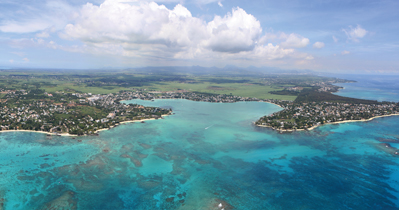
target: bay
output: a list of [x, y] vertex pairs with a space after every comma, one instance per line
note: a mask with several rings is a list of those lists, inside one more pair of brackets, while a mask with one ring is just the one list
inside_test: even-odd
[[277, 105], [260, 102], [242, 102], [227, 104], [199, 102], [184, 100], [159, 100], [151, 101], [133, 100], [124, 102], [171, 108], [176, 113], [163, 119], [124, 124], [91, 137], [48, 137], [42, 134], [13, 132], [0, 134], [0, 197], [4, 199], [4, 209], [39, 209], [46, 206], [67, 206], [82, 209], [219, 209], [219, 203], [226, 209], [396, 209], [398, 205], [398, 160], [394, 153], [398, 144], [390, 142], [391, 148], [378, 141], [382, 139], [399, 139], [398, 117], [379, 118], [371, 121], [323, 126], [311, 131], [280, 134], [270, 129], [255, 127], [252, 122], [262, 116], [281, 110]]
[[341, 83], [335, 84], [344, 88], [333, 94], [342, 96], [356, 98], [372, 100], [383, 101], [399, 102], [399, 83], [396, 81], [399, 81], [399, 75], [334, 75], [340, 78], [354, 80], [357, 82], [353, 83]]

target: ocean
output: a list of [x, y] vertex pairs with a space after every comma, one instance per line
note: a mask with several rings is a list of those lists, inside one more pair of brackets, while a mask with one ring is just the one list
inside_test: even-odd
[[[150, 101], [134, 100], [124, 102], [174, 109], [174, 114], [163, 119], [124, 124], [102, 132], [98, 136], [76, 137], [47, 136], [39, 133], [16, 132], [0, 133], [0, 201], [5, 209], [112, 209], [208, 209], [244, 209], [399, 209], [399, 159], [394, 153], [399, 145], [395, 143], [382, 144], [399, 139], [399, 117], [395, 116], [375, 119], [368, 122], [357, 122], [322, 126], [310, 131], [280, 134], [270, 129], [253, 126], [253, 122], [262, 116], [281, 110], [277, 105], [261, 102], [215, 103], [197, 102], [179, 99]], [[361, 82], [351, 84], [337, 94], [351, 94], [361, 90]], [[377, 90], [388, 90], [385, 86]], [[367, 86], [365, 92], [372, 90]]]
[[345, 88], [334, 94], [342, 96], [356, 98], [373, 100], [384, 101], [390, 101], [399, 102], [399, 75], [333, 75], [336, 77], [344, 79], [348, 79], [358, 81], [354, 83], [337, 83], [337, 85]]

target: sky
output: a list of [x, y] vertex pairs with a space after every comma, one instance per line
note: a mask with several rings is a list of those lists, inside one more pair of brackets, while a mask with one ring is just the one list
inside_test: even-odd
[[323, 72], [356, 73], [399, 73], [399, 11], [399, 1], [395, 0], [260, 0], [243, 1], [239, 0], [74, 0], [67, 1], [59, 0], [0, 0], [0, 68], [55, 68], [62, 69], [131, 68], [149, 66], [189, 66], [198, 65], [203, 67], [234, 65], [242, 67], [254, 66], [259, 67], [272, 67], [284, 69], [307, 69]]

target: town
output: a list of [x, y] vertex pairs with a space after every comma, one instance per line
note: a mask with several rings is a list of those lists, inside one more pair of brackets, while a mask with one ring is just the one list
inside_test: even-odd
[[0, 106], [1, 110], [0, 115], [0, 122], [1, 130], [24, 130], [41, 131], [56, 134], [65, 133], [79, 135], [94, 135], [98, 130], [111, 128], [123, 122], [136, 120], [153, 119], [158, 119], [165, 115], [171, 114], [171, 110], [154, 107], [146, 107], [135, 104], [124, 104], [119, 102], [128, 94], [121, 94], [93, 95], [89, 93], [65, 93], [61, 92], [51, 93], [44, 92], [41, 90], [20, 90], [16, 91], [6, 90], [2, 92], [6, 94], [1, 101]]
[[390, 102], [384, 102], [373, 104], [349, 103], [327, 102], [320, 102], [298, 103], [282, 101], [278, 103], [283, 109], [282, 111], [260, 118], [255, 124], [259, 126], [270, 127], [279, 131], [309, 130], [321, 125], [325, 124], [350, 121], [367, 120], [377, 117], [393, 115], [399, 114], [399, 104]]
[[[96, 94], [76, 92], [75, 93], [60, 91], [49, 93], [41, 89], [23, 89], [17, 90], [1, 89], [0, 93], [4, 95], [0, 101], [0, 122], [1, 130], [26, 130], [46, 132], [50, 134], [97, 135], [99, 130], [112, 128], [124, 122], [135, 121], [142, 121], [146, 119], [160, 119], [164, 115], [171, 115], [173, 110], [156, 107], [146, 107], [136, 104], [127, 104], [122, 101], [137, 99], [147, 100], [162, 99], [181, 99], [217, 103], [230, 103], [248, 101], [268, 102], [280, 106], [283, 110], [261, 118], [254, 124], [258, 126], [267, 127], [280, 131], [309, 130], [321, 125], [352, 120], [367, 120], [375, 117], [399, 114], [399, 107], [398, 103], [388, 102], [366, 101], [341, 98], [339, 102], [319, 101], [304, 102], [300, 96], [294, 101], [236, 96], [231, 94], [216, 94], [196, 92], [186, 90], [168, 91], [158, 91], [143, 89], [122, 90], [117, 93], [101, 94]], [[331, 85], [331, 83], [320, 83], [315, 86], [315, 91], [309, 93], [322, 94], [326, 97], [337, 97], [330, 93], [331, 89], [336, 90], [340, 87]], [[283, 90], [288, 93], [295, 92], [302, 94], [306, 92], [301, 87], [290, 87]]]

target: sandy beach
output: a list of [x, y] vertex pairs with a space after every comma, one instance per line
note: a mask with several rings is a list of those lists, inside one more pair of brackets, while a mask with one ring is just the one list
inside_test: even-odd
[[283, 109], [284, 109], [284, 108], [277, 104], [271, 102], [265, 101], [263, 101], [263, 102], [272, 104], [277, 106]]
[[42, 131], [26, 130], [1, 130], [0, 133], [13, 132], [31, 132], [40, 133], [48, 135], [52, 135], [67, 136], [78, 136], [76, 135], [75, 135], [67, 133], [53, 133]]
[[[107, 130], [114, 128], [114, 127], [122, 124], [131, 123], [139, 122], [143, 121], [156, 120], [156, 118], [147, 118], [149, 119], [135, 120], [125, 121], [121, 122], [117, 125], [113, 126], [109, 128], [105, 128], [97, 130], [95, 133], [97, 134], [102, 131]], [[161, 115], [161, 117], [163, 117], [172, 115], [171, 113], [166, 115]], [[161, 119], [163, 118], [159, 118], [157, 119]]]
[[[27, 130], [1, 130], [0, 133], [13, 132], [31, 132], [40, 133], [48, 135], [55, 135], [69, 137], [77, 137], [78, 135], [71, 134], [67, 133], [52, 133], [43, 131]], [[117, 125], [122, 124], [131, 123], [145, 121], [152, 120], [156, 120], [156, 118], [150, 118], [148, 119], [137, 120], [125, 121], [121, 122]], [[95, 134], [97, 134], [102, 131], [111, 129], [116, 126], [111, 126], [113, 127], [100, 129], [96, 131], [95, 130]], [[163, 117], [171, 115], [172, 114], [167, 114], [169, 115], [160, 115]], [[82, 135], [85, 136], [87, 135]]]

